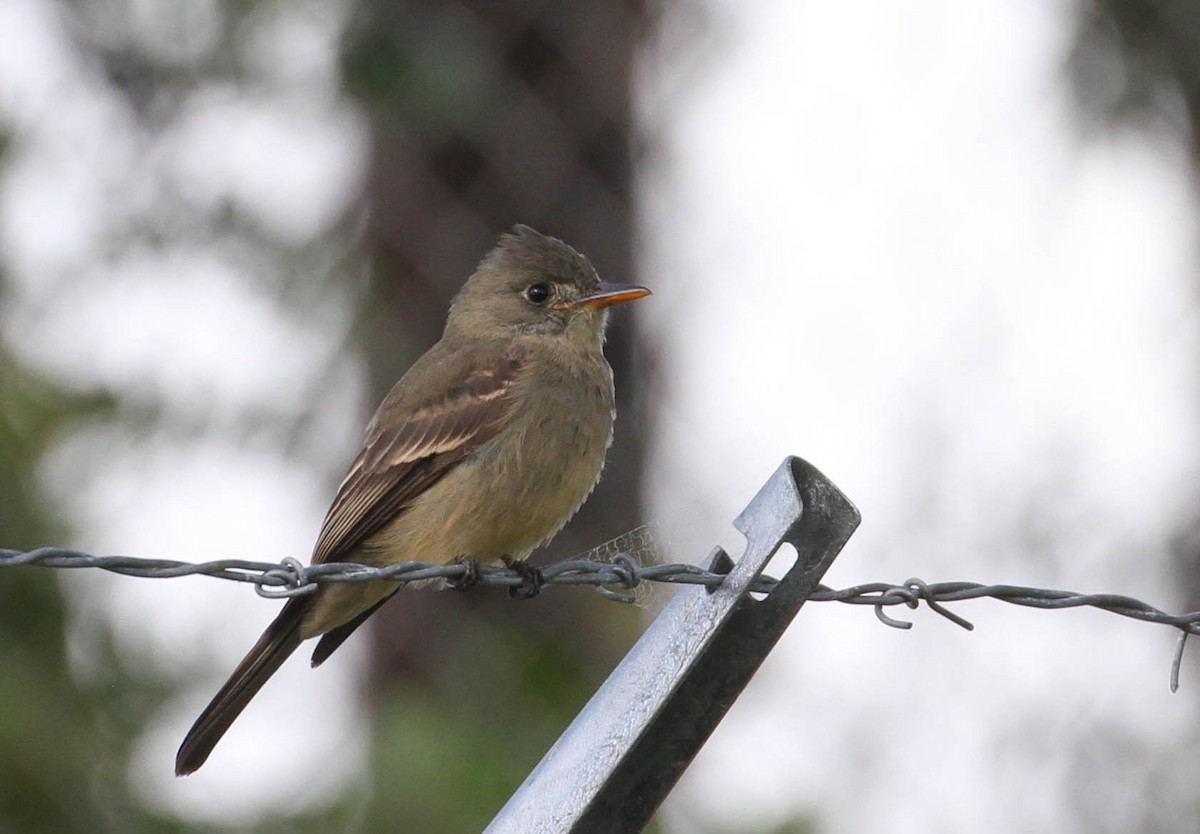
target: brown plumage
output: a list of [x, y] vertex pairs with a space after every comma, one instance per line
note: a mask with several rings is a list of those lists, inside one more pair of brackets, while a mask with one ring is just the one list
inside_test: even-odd
[[[611, 437], [613, 415], [612, 373], [601, 352], [607, 306], [650, 294], [642, 287], [602, 284], [587, 259], [565, 244], [519, 225], [483, 261], [452, 303], [443, 338], [416, 362], [382, 402], [367, 429], [365, 442], [334, 497], [313, 551], [312, 562], [350, 561], [380, 566], [408, 560], [445, 563], [464, 556], [488, 562], [505, 556], [521, 559], [550, 539], [577, 510], [597, 482]], [[303, 640], [320, 636], [311, 661], [317, 666], [401, 586], [385, 582], [325, 584], [310, 596], [290, 600], [193, 725], [177, 753], [176, 775], [195, 772], [253, 696]]]

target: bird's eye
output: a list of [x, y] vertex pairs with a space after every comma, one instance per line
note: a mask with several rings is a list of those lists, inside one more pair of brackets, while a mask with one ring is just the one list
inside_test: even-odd
[[550, 286], [544, 283], [535, 283], [528, 287], [525, 292], [525, 296], [531, 303], [539, 305], [545, 303], [551, 295], [551, 290]]

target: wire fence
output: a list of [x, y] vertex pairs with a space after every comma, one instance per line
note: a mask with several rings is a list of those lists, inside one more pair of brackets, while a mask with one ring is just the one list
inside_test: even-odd
[[[29, 551], [0, 549], [0, 568], [35, 566], [65, 569], [96, 568], [123, 575], [147, 578], [206, 576], [252, 584], [262, 597], [279, 598], [310, 594], [323, 583], [382, 581], [404, 583], [440, 580], [453, 584], [501, 586], [514, 591], [529, 586], [531, 570], [523, 565], [489, 566], [469, 562], [445, 564], [406, 562], [379, 568], [355, 563], [327, 563], [308, 566], [291, 557], [277, 563], [232, 559], [193, 563], [176, 560], [121, 556], [98, 556], [60, 547], [44, 547]], [[916, 610], [923, 601], [928, 608], [962, 628], [972, 630], [974, 624], [946, 608], [946, 604], [984, 598], [1040, 609], [1094, 608], [1137, 620], [1171, 626], [1181, 631], [1171, 671], [1171, 691], [1177, 691], [1181, 660], [1188, 635], [1200, 633], [1200, 611], [1173, 615], [1132, 597], [1114, 594], [1085, 594], [1069, 591], [1014, 585], [991, 585], [960, 581], [927, 583], [916, 577], [899, 584], [876, 582], [835, 589], [820, 584], [807, 601], [872, 606], [879, 621], [893, 628], [910, 629], [913, 623], [888, 615], [884, 609], [900, 605]], [[608, 599], [631, 604], [637, 600], [632, 591], [645, 582], [718, 586], [726, 575], [683, 563], [643, 565], [627, 553], [618, 553], [609, 560], [570, 559], [536, 569], [538, 584], [590, 586]], [[763, 575], [749, 590], [755, 594], [770, 594], [779, 580]]]

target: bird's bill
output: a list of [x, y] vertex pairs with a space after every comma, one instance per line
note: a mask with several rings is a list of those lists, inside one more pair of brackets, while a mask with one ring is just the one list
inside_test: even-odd
[[578, 299], [574, 302], [573, 306], [595, 308], [602, 308], [638, 299], [650, 295], [651, 291], [643, 286], [602, 282], [598, 291]]

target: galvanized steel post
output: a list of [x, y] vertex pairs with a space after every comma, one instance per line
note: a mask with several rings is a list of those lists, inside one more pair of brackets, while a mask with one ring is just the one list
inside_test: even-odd
[[[803, 460], [789, 456], [734, 523], [749, 541], [743, 555], [736, 563], [718, 547], [710, 557], [709, 569], [728, 575], [718, 587], [683, 586], [486, 829], [485, 834], [577, 834], [640, 831], [731, 706], [823, 576], [861, 519], [855, 507], [823, 474]], [[751, 597], [749, 588], [784, 542], [796, 548], [797, 561], [764, 599]]]

